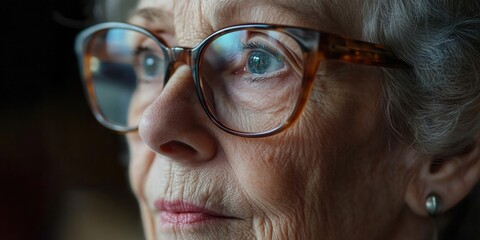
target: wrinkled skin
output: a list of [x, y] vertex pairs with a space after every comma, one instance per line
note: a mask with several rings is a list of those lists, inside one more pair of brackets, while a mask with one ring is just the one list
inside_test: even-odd
[[[382, 96], [379, 68], [344, 64], [322, 64], [315, 82], [306, 107], [298, 121], [290, 128], [272, 137], [254, 139], [240, 138], [222, 131], [211, 122], [203, 110], [197, 98], [189, 67], [184, 65], [177, 68], [162, 93], [141, 115], [139, 131], [128, 136], [131, 157], [130, 172], [131, 185], [139, 202], [147, 239], [422, 239], [429, 234], [430, 220], [426, 217], [419, 217], [410, 210], [405, 201], [408, 184], [420, 166], [422, 155], [390, 134], [381, 106]], [[143, 0], [137, 8], [154, 8], [162, 12], [160, 21], [148, 21], [139, 16], [132, 17], [131, 22], [142, 26], [156, 33], [171, 45], [193, 47], [210, 34], [223, 27], [240, 23], [272, 23], [306, 27], [349, 35], [355, 34], [341, 31], [348, 28], [325, 19], [321, 26], [312, 23], [312, 19], [298, 13], [306, 1], [269, 1], [257, 0], [251, 5], [249, 1], [195, 1]], [[167, 201], [182, 201], [202, 206], [229, 217], [217, 222], [192, 225], [166, 226], [154, 203], [159, 199]], [[221, 2], [236, 2], [237, 5], [224, 6]], [[323, 19], [322, 11], [314, 19]]]

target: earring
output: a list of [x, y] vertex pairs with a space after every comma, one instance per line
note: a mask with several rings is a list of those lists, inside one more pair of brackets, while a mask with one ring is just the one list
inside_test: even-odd
[[428, 214], [432, 219], [433, 223], [433, 229], [432, 238], [433, 240], [437, 240], [438, 238], [438, 227], [436, 221], [435, 222], [437, 216], [439, 212], [440, 206], [441, 203], [440, 198], [437, 194], [433, 193], [430, 193], [427, 197], [425, 203], [426, 210]]
[[426, 210], [429, 216], [433, 218], [435, 218], [437, 215], [439, 211], [440, 207], [440, 200], [439, 196], [434, 193], [431, 193], [427, 196], [425, 204]]

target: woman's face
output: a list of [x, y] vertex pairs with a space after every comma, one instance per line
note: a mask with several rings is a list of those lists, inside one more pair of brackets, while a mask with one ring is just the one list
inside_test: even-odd
[[[139, 132], [128, 136], [131, 155], [130, 176], [133, 189], [140, 204], [146, 234], [151, 239], [364, 239], [386, 238], [386, 232], [401, 213], [405, 188], [410, 168], [406, 160], [413, 155], [408, 148], [389, 136], [381, 107], [382, 95], [378, 68], [331, 63], [321, 65], [307, 104], [299, 120], [289, 129], [271, 137], [251, 139], [234, 136], [218, 129], [206, 115], [196, 95], [190, 69], [181, 65], [173, 74], [162, 93], [140, 115]], [[162, 37], [171, 45], [193, 47], [210, 34], [223, 27], [241, 23], [269, 23], [308, 27], [325, 31], [353, 34], [339, 30], [349, 28], [335, 23], [336, 19], [327, 13], [343, 4], [315, 4], [315, 11], [304, 1], [238, 1], [234, 0], [214, 1], [191, 1], [145, 0], [140, 2], [138, 9], [151, 8], [150, 15], [136, 15], [130, 22], [143, 26]], [[317, 15], [303, 14], [307, 11]]]

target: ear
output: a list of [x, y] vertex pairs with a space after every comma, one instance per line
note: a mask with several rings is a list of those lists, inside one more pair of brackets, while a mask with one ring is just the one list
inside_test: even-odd
[[421, 216], [427, 216], [425, 204], [426, 198], [430, 193], [434, 193], [438, 195], [440, 199], [440, 214], [444, 213], [456, 205], [465, 198], [480, 180], [480, 142], [478, 139], [462, 152], [447, 158], [440, 159], [433, 157], [429, 157], [420, 166], [408, 185], [405, 194], [405, 200], [407, 204], [413, 212]]

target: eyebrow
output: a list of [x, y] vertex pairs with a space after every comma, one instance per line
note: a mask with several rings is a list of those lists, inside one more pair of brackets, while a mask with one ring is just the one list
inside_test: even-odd
[[136, 17], [140, 17], [149, 22], [155, 23], [160, 22], [172, 21], [171, 20], [171, 18], [166, 12], [159, 8], [151, 7], [146, 7], [148, 8], [144, 8], [138, 9], [132, 12], [132, 13], [128, 19], [132, 19]]
[[[330, 32], [335, 31], [334, 33], [346, 33], [344, 27], [347, 27], [350, 32], [351, 28], [343, 24], [344, 19], [337, 19], [340, 12], [344, 17], [342, 18], [353, 19], [346, 7], [332, 0], [316, 1], [313, 3], [306, 1], [300, 4], [296, 1], [286, 0], [276, 0], [274, 1], [265, 1], [266, 4], [271, 3], [292, 14], [295, 18], [304, 22], [314, 29], [326, 31], [331, 30]], [[244, 9], [246, 4], [258, 4], [258, 0], [230, 0], [226, 1], [217, 1], [214, 6], [213, 19], [216, 23], [231, 22], [233, 18], [239, 16], [240, 10]], [[139, 17], [150, 23], [154, 26], [161, 26], [167, 23], [172, 24], [172, 16], [160, 8], [152, 7], [145, 7], [133, 11], [129, 19]]]
[[[327, 24], [335, 23], [332, 12], [335, 12], [330, 8], [338, 6], [338, 4], [332, 3], [334, 1], [320, 1], [313, 3], [310, 1], [304, 1], [300, 5], [298, 1], [284, 0], [277, 0], [273, 1], [263, 1], [263, 3], [275, 5], [289, 13], [296, 18], [307, 23], [312, 26], [316, 26], [317, 30], [319, 22]], [[245, 4], [252, 4], [253, 6], [258, 5], [259, 0], [230, 0], [228, 1], [218, 1], [215, 6], [214, 15], [215, 20], [219, 22], [224, 22], [232, 19], [232, 17], [237, 17], [240, 12], [245, 8]], [[267, 18], [273, 16], [270, 15], [265, 17]]]

